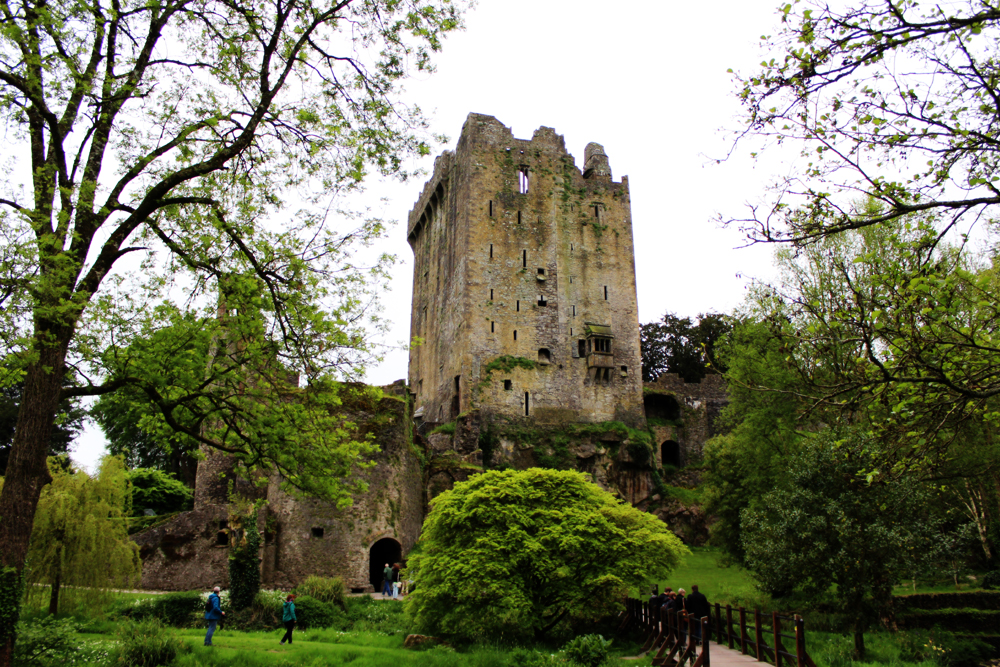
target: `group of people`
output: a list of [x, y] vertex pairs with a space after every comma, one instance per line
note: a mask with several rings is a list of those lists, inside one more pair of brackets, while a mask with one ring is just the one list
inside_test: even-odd
[[383, 577], [382, 596], [390, 596], [395, 599], [399, 598], [401, 593], [404, 582], [400, 579], [400, 572], [401, 568], [399, 563], [395, 563], [391, 567], [387, 562], [383, 571]]
[[[661, 609], [676, 612], [682, 611], [699, 620], [711, 614], [711, 607], [705, 595], [700, 592], [697, 585], [692, 585], [690, 595], [686, 595], [684, 588], [679, 588], [676, 593], [669, 587], [665, 588], [663, 592], [658, 595], [654, 594], [649, 598], [649, 609], [653, 618], [660, 618]], [[694, 625], [694, 635], [700, 639], [701, 631], [701, 623]]]
[[[206, 601], [206, 609], [204, 617], [207, 622], [207, 631], [204, 642], [204, 646], [212, 646], [212, 637], [217, 628], [219, 623], [225, 616], [225, 612], [221, 610], [220, 587], [216, 586]], [[294, 602], [296, 594], [289, 594], [284, 602], [282, 610], [282, 622], [286, 630], [285, 634], [279, 644], [292, 644], [293, 629], [297, 621]]]

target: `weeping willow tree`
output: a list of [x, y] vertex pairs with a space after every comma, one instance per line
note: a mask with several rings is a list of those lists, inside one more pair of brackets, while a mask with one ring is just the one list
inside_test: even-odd
[[49, 595], [49, 613], [59, 613], [61, 591], [67, 589], [76, 603], [92, 607], [106, 602], [111, 589], [133, 587], [138, 584], [141, 566], [137, 545], [129, 539], [127, 522], [131, 507], [131, 492], [123, 460], [118, 457], [104, 457], [95, 476], [82, 472], [65, 472], [50, 459], [50, 471], [54, 481], [43, 489], [35, 517], [26, 570], [27, 596]]

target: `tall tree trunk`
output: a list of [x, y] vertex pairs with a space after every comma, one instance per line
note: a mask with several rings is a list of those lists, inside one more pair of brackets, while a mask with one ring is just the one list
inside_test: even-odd
[[860, 624], [856, 624], [854, 632], [854, 652], [853, 659], [857, 661], [864, 661], [865, 656], [864, 631]]
[[59, 599], [59, 595], [61, 584], [61, 570], [58, 570], [51, 586], [49, 606], [49, 614], [55, 617], [58, 613]]
[[[24, 389], [8, 465], [0, 498], [0, 566], [16, 570], [22, 577], [34, 518], [42, 487], [51, 482], [46, 459], [51, 432], [57, 412], [65, 369], [65, 358], [70, 332], [65, 331], [63, 336], [36, 335], [37, 360], [27, 367], [24, 382]], [[9, 609], [2, 609], [6, 627], [0, 627], [0, 667], [11, 666], [15, 637]], [[20, 598], [16, 591], [0, 589], [0, 602], [15, 604], [12, 619], [15, 624], [19, 615]], [[0, 578], [4, 588], [10, 587], [11, 576]]]

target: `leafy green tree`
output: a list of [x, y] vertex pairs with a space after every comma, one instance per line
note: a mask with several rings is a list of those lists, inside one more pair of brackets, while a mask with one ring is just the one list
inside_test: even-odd
[[725, 370], [715, 353], [715, 346], [732, 326], [728, 316], [716, 313], [699, 314], [694, 324], [689, 317], [682, 318], [668, 312], [658, 321], [640, 325], [640, 346], [643, 368], [643, 381], [652, 383], [661, 373], [677, 373], [687, 382], [699, 382], [708, 372], [720, 372]]
[[[3, 369], [1, 386], [23, 380], [24, 391], [0, 504], [0, 583], [23, 568], [40, 490], [50, 479], [45, 457], [61, 399], [106, 394], [127, 384], [139, 384], [160, 409], [168, 425], [258, 467], [275, 466], [301, 487], [344, 502], [351, 489], [339, 483], [361, 450], [320, 418], [333, 399], [323, 396], [328, 374], [355, 375], [372, 354], [365, 335], [390, 257], [367, 265], [350, 254], [382, 235], [382, 221], [332, 209], [329, 196], [355, 188], [369, 171], [405, 176], [401, 166], [408, 155], [427, 152], [420, 113], [398, 101], [398, 82], [414, 69], [425, 69], [445, 34], [459, 27], [464, 4], [443, 0], [302, 0], [253, 6], [212, 0], [139, 0], [56, 3], [29, 0], [5, 12], [0, 41], [0, 117], [11, 155], [25, 156], [6, 176], [0, 198], [0, 339], [23, 363]], [[184, 357], [168, 386], [151, 373], [214, 339], [213, 371], [208, 378]], [[164, 336], [140, 355], [108, 356], [106, 349], [133, 350], [132, 342], [180, 322], [191, 339]], [[195, 433], [174, 415], [198, 397], [196, 419], [209, 430]], [[272, 223], [293, 188], [307, 210]], [[0, 629], [0, 665], [10, 665], [14, 636], [9, 623]], [[288, 372], [298, 372], [310, 389], [297, 401], [283, 401], [296, 386]], [[213, 331], [206, 315], [224, 304], [226, 332]], [[183, 305], [155, 308], [175, 286], [184, 290]], [[326, 432], [332, 434], [308, 450], [296, 436]], [[67, 386], [68, 366], [80, 368], [84, 386]], [[328, 474], [301, 475], [318, 467]]]
[[663, 578], [688, 551], [660, 520], [614, 498], [580, 473], [537, 468], [524, 471], [491, 471], [478, 475], [435, 498], [416, 550], [409, 557], [408, 574], [416, 583], [405, 608], [419, 631], [468, 640], [484, 637], [529, 638], [543, 636], [559, 624], [599, 618], [620, 608], [622, 597], [635, 588]]
[[[101, 396], [91, 408], [89, 414], [102, 429], [108, 442], [107, 451], [113, 455], [122, 456], [129, 467], [136, 469], [144, 468], [161, 470], [174, 475], [186, 485], [193, 488], [196, 476], [198, 443], [189, 437], [168, 428], [164, 428], [163, 418], [156, 404], [152, 402], [139, 386], [127, 385], [116, 391]], [[189, 427], [197, 428], [196, 424], [188, 424]]]
[[940, 537], [933, 513], [927, 511], [934, 499], [925, 486], [908, 480], [893, 479], [871, 484], [864, 479], [870, 447], [856, 433], [844, 433], [842, 438], [832, 430], [826, 430], [809, 441], [799, 453], [786, 459], [787, 481], [761, 498], [760, 502], [744, 511], [743, 538], [747, 565], [764, 589], [777, 595], [797, 589], [818, 597], [834, 587], [839, 609], [851, 622], [855, 640], [855, 658], [862, 661], [865, 656], [864, 633], [874, 621], [892, 616], [892, 587], [933, 551]]
[[127, 477], [131, 485], [132, 501], [132, 516], [141, 516], [147, 509], [157, 514], [191, 510], [193, 503], [193, 493], [191, 489], [168, 473], [156, 469], [146, 468], [137, 468], [127, 471]]
[[[998, 117], [997, 79], [1000, 69], [995, 46], [1000, 32], [1000, 9], [994, 3], [966, 0], [944, 4], [923, 4], [913, 0], [835, 4], [798, 0], [781, 5], [781, 26], [774, 35], [765, 36], [763, 46], [770, 54], [756, 71], [738, 77], [741, 98], [746, 108], [746, 124], [740, 135], [742, 142], [755, 137], [764, 142], [800, 146], [804, 166], [774, 184], [770, 207], [754, 207], [749, 217], [739, 221], [754, 241], [809, 241], [836, 232], [870, 226], [928, 211], [940, 213], [945, 228], [997, 217], [993, 209], [999, 202], [996, 124]], [[859, 216], [852, 205], [859, 196], [872, 198], [882, 205]]]
[[74, 586], [74, 595], [107, 601], [109, 589], [133, 588], [138, 583], [141, 565], [137, 546], [128, 536], [128, 520], [131, 502], [127, 472], [120, 458], [105, 456], [95, 477], [82, 472], [66, 472], [55, 461], [51, 467], [54, 481], [43, 490], [36, 515], [26, 577], [28, 584], [49, 585], [49, 613], [58, 614], [61, 594], [63, 586]]

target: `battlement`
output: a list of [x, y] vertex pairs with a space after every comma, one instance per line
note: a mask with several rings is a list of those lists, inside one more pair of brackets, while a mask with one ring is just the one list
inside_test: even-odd
[[[529, 139], [520, 139], [493, 116], [471, 113], [466, 120], [454, 150], [442, 153], [408, 218], [407, 239], [414, 252], [413, 307], [411, 313], [411, 335], [426, 341], [410, 354], [409, 382], [416, 392], [416, 406], [429, 422], [442, 422], [474, 407], [510, 419], [538, 420], [557, 413], [567, 421], [643, 420], [631, 212], [627, 177], [614, 183], [606, 150], [598, 143], [587, 144], [582, 171], [566, 149], [564, 137], [550, 127], [540, 126]], [[517, 358], [518, 366], [502, 377], [486, 377], [495, 360]], [[599, 324], [608, 335], [588, 336], [588, 322]]]
[[706, 375], [700, 382], [690, 383], [683, 380], [678, 374], [670, 373], [664, 373], [657, 377], [656, 381], [643, 384], [647, 389], [671, 392], [683, 397], [695, 399], [711, 399], [728, 400], [727, 385], [723, 376], [718, 374]]

